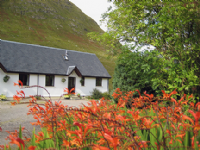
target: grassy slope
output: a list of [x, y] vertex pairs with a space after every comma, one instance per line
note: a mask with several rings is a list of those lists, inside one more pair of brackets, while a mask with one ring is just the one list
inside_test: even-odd
[[[112, 77], [114, 72], [115, 62], [114, 58], [108, 60], [105, 48], [103, 46], [93, 42], [88, 39], [87, 34], [89, 32], [103, 32], [97, 24], [96, 22], [86, 15], [77, 7], [72, 3], [67, 0], [9, 0], [0, 0], [0, 39], [20, 42], [24, 43], [37, 44], [47, 46], [80, 51], [86, 52], [95, 53], [107, 70]], [[112, 80], [110, 80], [110, 89], [111, 85]]]

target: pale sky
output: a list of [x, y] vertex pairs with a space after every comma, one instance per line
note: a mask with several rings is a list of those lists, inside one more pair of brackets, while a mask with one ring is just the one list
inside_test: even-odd
[[[112, 5], [112, 3], [111, 2], [107, 2], [107, 0], [68, 0], [71, 1], [73, 3], [82, 10], [83, 14], [84, 13], [93, 19], [99, 24], [97, 25], [100, 25], [101, 15], [102, 14], [106, 12], [108, 7]], [[106, 24], [102, 24], [100, 27], [105, 31], [107, 30], [106, 26], [104, 25]]]
[[[71, 1], [73, 3], [82, 10], [83, 14], [84, 13], [96, 21], [101, 28], [102, 29], [105, 31], [107, 30], [107, 28], [105, 24], [102, 24], [101, 26], [100, 22], [101, 18], [101, 14], [105, 13], [106, 12], [108, 7], [113, 6], [112, 3], [113, 2], [107, 2], [107, 0], [68, 0]], [[140, 51], [143, 51], [144, 49], [148, 49], [147, 47], [151, 48], [148, 50], [153, 50], [154, 48], [153, 46], [149, 45], [150, 46], [145, 46], [140, 49]], [[124, 44], [123, 42], [122, 44]]]

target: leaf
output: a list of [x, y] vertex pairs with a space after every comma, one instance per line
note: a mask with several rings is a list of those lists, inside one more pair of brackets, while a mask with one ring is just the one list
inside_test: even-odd
[[35, 127], [32, 132], [31, 144], [34, 146], [35, 146]]

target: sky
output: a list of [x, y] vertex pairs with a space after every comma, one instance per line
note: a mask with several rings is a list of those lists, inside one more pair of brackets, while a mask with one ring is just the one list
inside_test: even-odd
[[112, 5], [112, 3], [111, 2], [107, 2], [107, 0], [68, 0], [73, 3], [82, 10], [83, 14], [84, 13], [96, 21], [101, 28], [102, 29], [105, 31], [107, 30], [106, 25], [104, 24], [101, 25], [100, 22], [101, 18], [101, 14], [105, 13], [106, 12], [108, 7]]
[[[82, 10], [83, 14], [84, 13], [96, 21], [101, 28], [102, 29], [105, 31], [107, 31], [107, 28], [105, 24], [100, 25], [102, 24], [100, 22], [101, 18], [101, 14], [105, 13], [110, 6], [113, 6], [111, 2], [107, 2], [107, 0], [68, 0], [73, 3]], [[148, 46], [144, 46], [138, 51], [143, 51], [144, 49], [153, 50], [154, 48], [154, 47], [150, 45]], [[123, 45], [126, 43], [122, 43]]]

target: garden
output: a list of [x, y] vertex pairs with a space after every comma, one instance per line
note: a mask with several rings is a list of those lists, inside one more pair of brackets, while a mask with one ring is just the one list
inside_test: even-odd
[[[78, 149], [85, 150], [89, 149], [100, 150], [111, 150], [126, 149], [130, 150], [135, 149], [178, 149], [200, 149], [200, 125], [199, 121], [200, 117], [200, 103], [193, 104], [192, 100], [193, 96], [184, 94], [184, 96], [179, 100], [174, 99], [173, 97], [177, 92], [175, 90], [168, 94], [163, 91], [162, 90], [163, 96], [156, 97], [152, 94], [148, 94], [144, 91], [143, 97], [138, 90], [134, 91], [124, 92], [118, 88], [113, 92], [112, 97], [116, 101], [101, 99], [99, 101], [91, 100], [88, 105], [81, 108], [71, 108], [62, 104], [61, 101], [54, 104], [49, 100], [46, 100], [45, 104], [38, 104], [36, 99], [33, 95], [31, 100], [29, 102], [29, 112], [37, 121], [32, 123], [32, 125], [40, 125], [42, 129], [39, 133], [32, 132], [32, 136], [28, 137], [23, 137], [23, 132], [24, 128], [20, 127], [19, 131], [11, 132], [8, 138], [10, 140], [10, 144], [16, 144], [20, 150], [25, 149], [35, 150], [40, 149], [65, 149], [74, 150]], [[17, 101], [12, 103], [14, 105], [19, 104], [21, 100], [26, 96], [22, 89], [13, 98]], [[10, 149], [8, 145], [1, 145], [1, 149]], [[19, 80], [19, 84], [15, 83], [17, 85], [21, 88], [23, 88], [22, 84]], [[135, 92], [139, 94], [138, 98], [134, 96]]]
[[[88, 150], [157, 150], [196, 150], [200, 149], [200, 73], [200, 52], [199, 54], [200, 47], [199, 2], [195, 1], [193, 2], [184, 0], [171, 2], [165, 1], [158, 1], [122, 0], [124, 1], [114, 0], [113, 2], [115, 9], [109, 8], [107, 12], [101, 16], [106, 21], [109, 30], [101, 35], [97, 33], [89, 33], [88, 35], [91, 39], [99, 42], [107, 47], [108, 51], [110, 57], [117, 57], [115, 71], [113, 77], [113, 83], [110, 95], [99, 93], [94, 89], [96, 96], [91, 97], [95, 100], [88, 101], [88, 105], [78, 108], [74, 108], [63, 105], [61, 101], [54, 103], [47, 99], [44, 104], [38, 103], [38, 100], [32, 95], [28, 105], [30, 107], [28, 114], [33, 116], [37, 121], [31, 124], [41, 126], [41, 131], [36, 134], [34, 130], [29, 137], [23, 137], [24, 128], [19, 126], [19, 131], [11, 132], [8, 138], [10, 141], [8, 145], [0, 145], [1, 149], [10, 149], [9, 144], [15, 144], [20, 150], [25, 149], [32, 150], [47, 149]], [[18, 105], [25, 96], [22, 88], [13, 98], [17, 101], [11, 105]], [[153, 46], [154, 50], [145, 49], [141, 50], [145, 46]], [[15, 85], [23, 88], [21, 81]]]

